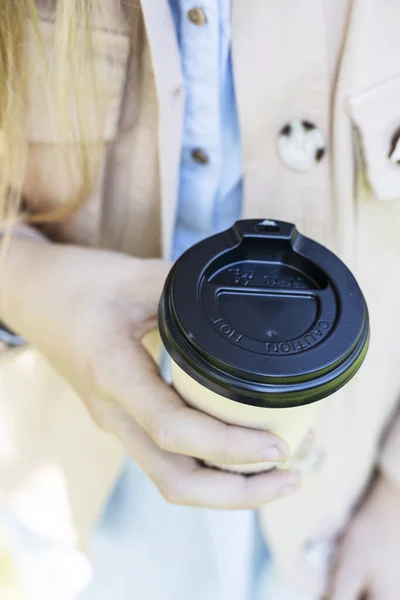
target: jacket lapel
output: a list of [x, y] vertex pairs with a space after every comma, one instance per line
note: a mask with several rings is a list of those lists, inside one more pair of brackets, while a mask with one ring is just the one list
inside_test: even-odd
[[161, 189], [162, 247], [163, 255], [166, 260], [170, 258], [173, 229], [175, 224], [179, 179], [179, 168], [182, 140], [182, 133], [184, 110], [184, 93], [180, 61], [180, 56], [171, 11], [167, 0], [141, 0], [142, 8], [152, 59], [158, 102], [159, 116], [158, 133], [160, 185]]

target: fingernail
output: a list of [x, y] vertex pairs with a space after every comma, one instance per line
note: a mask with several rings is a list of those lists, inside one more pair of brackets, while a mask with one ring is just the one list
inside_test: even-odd
[[281, 462], [286, 458], [287, 454], [284, 448], [275, 445], [269, 447], [261, 452], [261, 460], [271, 462]]

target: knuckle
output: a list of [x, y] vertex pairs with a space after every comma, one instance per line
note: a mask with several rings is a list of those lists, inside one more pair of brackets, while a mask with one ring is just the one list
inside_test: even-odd
[[218, 458], [218, 462], [229, 465], [238, 461], [237, 444], [234, 443], [233, 438], [233, 426], [226, 424], [224, 427], [224, 432], [220, 439], [220, 455]]
[[106, 377], [106, 369], [99, 358], [100, 357], [90, 356], [86, 360], [84, 367], [84, 375], [89, 386], [94, 387], [98, 389], [103, 389], [107, 388]]
[[112, 428], [110, 422], [110, 407], [108, 406], [97, 398], [91, 399], [86, 400], [86, 405], [88, 409], [90, 415], [92, 419], [98, 427], [106, 433], [110, 433]]
[[175, 481], [168, 479], [164, 479], [158, 482], [157, 486], [164, 499], [171, 505], [180, 505], [185, 504], [185, 494], [180, 485]]
[[156, 443], [158, 447], [162, 449], [170, 452], [174, 451], [174, 437], [169, 423], [165, 420], [159, 417], [157, 417], [152, 419], [149, 425], [149, 434], [152, 440]]

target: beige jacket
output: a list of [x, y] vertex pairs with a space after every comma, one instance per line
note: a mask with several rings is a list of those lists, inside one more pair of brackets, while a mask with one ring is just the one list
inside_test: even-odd
[[[377, 463], [400, 485], [400, 419], [396, 419], [400, 378], [398, 363], [400, 323], [397, 312], [400, 295], [398, 272], [400, 261], [400, 168], [387, 160], [392, 138], [400, 124], [400, 4], [392, 0], [313, 0], [295, 1], [233, 0], [233, 62], [243, 150], [245, 217], [276, 218], [297, 223], [299, 230], [334, 249], [353, 269], [366, 295], [371, 315], [371, 349], [359, 376], [327, 403], [316, 426], [316, 447], [321, 458], [297, 494], [261, 509], [262, 523], [276, 563], [287, 580], [315, 593], [324, 585], [325, 565], [313, 559], [315, 546], [333, 539], [346, 522]], [[124, 13], [126, 3], [105, 0], [115, 12], [111, 31], [95, 23], [96, 59], [103, 68], [112, 63], [115, 74], [111, 80], [113, 100], [104, 135], [106, 142], [103, 165], [96, 189], [80, 212], [66, 224], [45, 230], [53, 239], [113, 248], [139, 256], [168, 256], [176, 206], [185, 94], [176, 39], [167, 0], [142, 0], [143, 21], [135, 35], [141, 39], [131, 49], [129, 24]], [[124, 451], [116, 441], [96, 428], [73, 393], [34, 349], [4, 353], [0, 366], [0, 478], [3, 500], [21, 520], [52, 538], [85, 547], [96, 516], [119, 471]], [[24, 194], [33, 211], [62, 202], [78, 183], [63, 167], [55, 150], [65, 139], [53, 139], [48, 114], [51, 92], [43, 93], [40, 68], [36, 68], [29, 98], [29, 152]], [[285, 123], [296, 118], [311, 120], [322, 130], [328, 148], [325, 157], [314, 169], [302, 174], [286, 167], [277, 150], [277, 134]], [[40, 0], [43, 32], [49, 44], [48, 61], [52, 62], [51, 39], [54, 27], [45, 9], [50, 2]]]

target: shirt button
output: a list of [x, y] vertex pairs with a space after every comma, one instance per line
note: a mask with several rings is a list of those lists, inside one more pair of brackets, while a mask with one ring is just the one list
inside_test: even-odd
[[197, 163], [203, 165], [205, 165], [209, 163], [209, 156], [202, 149], [198, 148], [192, 151], [191, 155], [193, 160]]
[[196, 7], [191, 9], [188, 12], [188, 17], [190, 21], [194, 24], [198, 26], [201, 26], [205, 24], [207, 20], [205, 12], [200, 8]]
[[323, 136], [321, 131], [315, 124], [305, 120], [292, 120], [284, 125], [280, 131], [278, 141], [278, 149], [282, 162], [288, 167], [297, 171], [307, 172], [311, 170], [321, 161], [325, 154], [326, 148]]

